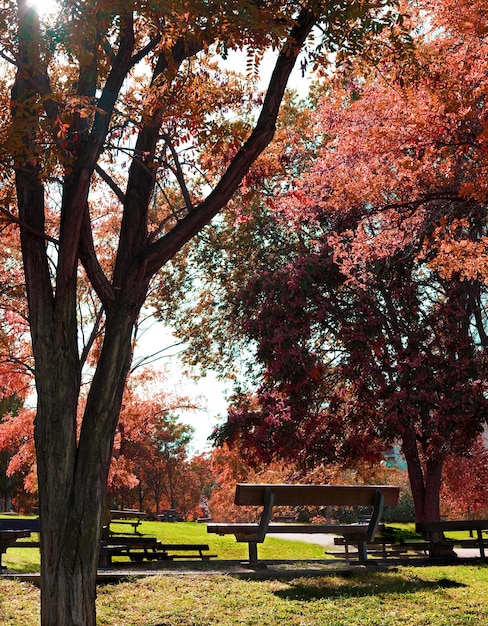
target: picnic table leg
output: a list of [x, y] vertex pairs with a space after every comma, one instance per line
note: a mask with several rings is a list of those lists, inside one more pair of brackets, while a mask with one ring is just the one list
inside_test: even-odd
[[363, 563], [367, 561], [367, 545], [366, 541], [359, 541], [358, 544], [358, 556], [359, 562]]
[[485, 559], [485, 552], [483, 542], [482, 530], [481, 529], [477, 529], [478, 541], [479, 541], [480, 555], [482, 559]]
[[257, 547], [257, 543], [255, 542], [250, 542], [248, 543], [249, 553], [249, 561], [250, 565], [258, 565]]

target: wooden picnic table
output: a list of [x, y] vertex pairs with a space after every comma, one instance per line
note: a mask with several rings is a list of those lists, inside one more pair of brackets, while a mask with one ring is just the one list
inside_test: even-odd
[[[380, 520], [384, 505], [394, 506], [398, 503], [399, 491], [398, 486], [376, 485], [324, 485], [302, 484], [249, 484], [241, 483], [236, 485], [234, 504], [241, 506], [263, 506], [259, 523], [211, 523], [207, 525], [207, 532], [221, 535], [234, 534], [238, 542], [248, 542], [249, 564], [258, 566], [257, 544], [262, 543], [268, 533], [292, 534], [299, 533], [311, 533], [316, 534], [329, 533], [347, 536], [349, 542], [357, 544], [359, 562], [367, 561], [367, 544], [375, 539], [376, 534], [380, 528]], [[277, 524], [271, 522], [273, 510], [277, 506], [295, 507], [300, 506], [343, 506], [370, 507], [372, 512], [368, 523], [348, 524]]]
[[[482, 519], [480, 520], [457, 520], [425, 521], [416, 523], [416, 530], [427, 538], [428, 543], [429, 555], [432, 558], [441, 557], [445, 556], [445, 550], [457, 546], [465, 548], [476, 548], [480, 550], [480, 559], [486, 559], [486, 554], [485, 550], [488, 546], [488, 537], [484, 537], [483, 534], [488, 532], [488, 519]], [[444, 533], [466, 532], [469, 531], [471, 535], [476, 534], [468, 539], [462, 538], [458, 539], [448, 538], [444, 538]]]
[[100, 567], [112, 567], [112, 557], [128, 557], [132, 562], [153, 561], [172, 561], [178, 559], [188, 560], [189, 559], [199, 559], [203, 561], [210, 560], [218, 555], [208, 553], [210, 547], [206, 544], [167, 544], [163, 543], [155, 537], [143, 536], [112, 536], [107, 539], [102, 541], [100, 555]]
[[[135, 534], [142, 534], [137, 530], [141, 522], [141, 520], [145, 518], [145, 512], [132, 509], [124, 509], [120, 510], [110, 510], [110, 521], [117, 524], [127, 524], [132, 526]], [[118, 534], [113, 531], [110, 532], [113, 534]]]
[[8, 530], [0, 530], [0, 570], [3, 570], [7, 568], [2, 564], [2, 555], [6, 552], [7, 548], [15, 546], [16, 540], [23, 538], [30, 537], [31, 531], [27, 529], [10, 529]]

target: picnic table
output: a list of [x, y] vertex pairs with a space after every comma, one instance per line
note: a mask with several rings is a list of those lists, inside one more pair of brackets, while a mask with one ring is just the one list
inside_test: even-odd
[[[373, 541], [380, 527], [380, 519], [385, 505], [394, 506], [398, 503], [399, 491], [398, 486], [372, 485], [323, 485], [301, 484], [242, 484], [236, 484], [235, 504], [242, 506], [263, 506], [259, 523], [212, 523], [207, 525], [207, 532], [221, 535], [234, 534], [238, 542], [248, 542], [249, 564], [258, 566], [257, 544], [263, 542], [267, 533], [293, 534], [298, 533], [328, 533], [346, 536], [349, 541], [357, 545], [359, 562], [367, 561], [367, 545]], [[347, 524], [284, 524], [270, 523], [274, 506], [294, 507], [299, 506], [341, 506], [372, 507], [371, 517], [368, 523]]]
[[206, 544], [171, 544], [163, 543], [155, 537], [145, 535], [137, 529], [146, 513], [134, 509], [110, 510], [110, 522], [114, 524], [130, 524], [133, 528], [133, 533], [113, 531], [110, 527], [105, 527], [101, 542], [100, 553], [100, 567], [111, 567], [113, 557], [127, 557], [131, 562], [154, 561], [172, 561], [178, 559], [195, 559], [208, 560], [217, 556], [208, 553], [210, 547]]
[[9, 547], [14, 547], [18, 539], [30, 537], [31, 531], [27, 529], [10, 529], [6, 530], [0, 530], [0, 571], [7, 569], [2, 563], [2, 557], [3, 555]]
[[160, 541], [156, 537], [144, 536], [133, 536], [117, 537], [112, 536], [107, 539], [102, 541], [100, 553], [100, 563], [101, 567], [109, 567], [113, 566], [112, 557], [127, 557], [131, 562], [154, 561], [173, 561], [179, 559], [193, 559], [208, 560], [217, 556], [214, 554], [208, 554], [209, 546], [206, 544], [166, 544]]
[[[485, 550], [488, 546], [488, 537], [482, 535], [488, 532], [488, 519], [482, 519], [480, 520], [453, 520], [431, 521], [424, 521], [416, 523], [416, 530], [427, 538], [428, 545], [429, 557], [434, 558], [445, 557], [449, 550], [452, 552], [452, 548], [456, 546], [464, 548], [477, 548], [480, 552], [480, 558], [486, 560], [486, 554]], [[461, 532], [465, 533], [467, 530], [470, 534], [470, 538], [445, 538], [443, 533], [456, 533]]]
[[[126, 524], [132, 526], [135, 534], [142, 534], [137, 530], [145, 516], [145, 512], [132, 509], [124, 509], [120, 510], [110, 510], [110, 522], [118, 524]], [[125, 534], [123, 533], [117, 533], [111, 530], [110, 532], [113, 534]]]

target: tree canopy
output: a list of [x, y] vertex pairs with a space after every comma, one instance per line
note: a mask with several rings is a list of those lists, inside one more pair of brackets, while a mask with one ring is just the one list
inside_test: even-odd
[[[254, 388], [240, 393], [219, 436], [254, 454], [337, 460], [379, 455], [384, 447], [399, 438], [407, 460], [418, 519], [438, 517], [441, 470], [449, 454], [468, 454], [487, 420], [485, 357], [486, 339], [486, 114], [484, 102], [486, 92], [487, 8], [425, 2], [412, 4], [410, 26], [416, 34], [416, 48], [407, 66], [394, 54], [384, 56], [376, 67], [354, 64], [317, 86], [314, 106], [288, 115], [299, 121], [292, 126], [283, 117], [283, 141], [278, 140], [258, 174], [269, 190], [268, 202], [240, 208], [222, 224], [211, 255], [206, 245], [193, 248], [205, 286], [196, 305], [178, 316], [182, 336], [193, 344], [192, 360], [206, 359], [206, 350], [232, 358], [232, 342], [222, 341], [228, 333], [261, 367], [255, 368]], [[206, 343], [194, 338], [195, 318], [218, 329]], [[204, 311], [211, 302], [219, 313], [218, 317]], [[175, 269], [176, 282], [189, 262]], [[229, 243], [237, 222], [239, 235]], [[256, 264], [250, 281], [245, 275]]]

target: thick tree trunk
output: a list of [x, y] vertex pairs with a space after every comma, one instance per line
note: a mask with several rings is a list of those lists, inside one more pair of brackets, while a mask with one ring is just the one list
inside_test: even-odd
[[[43, 625], [84, 626], [95, 626], [96, 573], [99, 559], [99, 547], [103, 521], [102, 514], [106, 507], [106, 485], [111, 457], [111, 452], [125, 383], [131, 360], [131, 339], [134, 320], [134, 310], [130, 316], [124, 306], [119, 313], [108, 317], [104, 344], [87, 401], [83, 423], [78, 442], [72, 442], [73, 454], [68, 455], [70, 462], [59, 465], [41, 461], [38, 468], [40, 501], [41, 533], [41, 619]], [[68, 436], [53, 438], [52, 429], [63, 420], [75, 424], [76, 410], [72, 416], [65, 411], [63, 415], [57, 416], [63, 395], [61, 387], [67, 385], [64, 381], [41, 407], [37, 417], [36, 444], [38, 456], [42, 456], [42, 450], [49, 449], [49, 455], [53, 454], [53, 446], [62, 450]]]
[[443, 459], [437, 459], [429, 460], [422, 465], [419, 453], [418, 444], [414, 430], [402, 432], [402, 448], [407, 464], [407, 468], [411, 487], [415, 510], [416, 521], [425, 521], [423, 520], [435, 521], [440, 520], [440, 493], [443, 464]]

